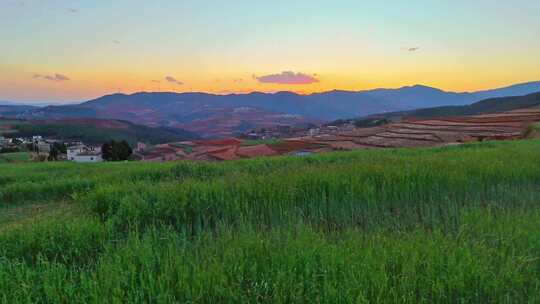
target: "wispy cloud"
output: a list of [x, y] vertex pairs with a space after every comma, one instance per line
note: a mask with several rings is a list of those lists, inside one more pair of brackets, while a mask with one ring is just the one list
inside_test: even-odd
[[67, 9], [68, 12], [73, 13], [77, 13], [78, 11], [79, 10], [72, 8]]
[[265, 83], [288, 84], [309, 84], [318, 82], [320, 81], [316, 78], [316, 74], [310, 75], [298, 72], [298, 73], [291, 71], [284, 71], [278, 74], [273, 74], [261, 76], [252, 76], [261, 83]]
[[419, 47], [406, 47], [402, 48], [402, 50], [410, 52], [414, 52], [419, 50], [421, 48]]
[[157, 80], [151, 80], [151, 82], [156, 83], [161, 83], [161, 81]]
[[111, 41], [115, 44], [119, 44], [122, 43], [118, 40], [113, 40]]
[[236, 78], [238, 79], [233, 79], [233, 83], [238, 83], [236, 84], [241, 83], [242, 83], [245, 81], [241, 78]]
[[67, 81], [71, 80], [70, 79], [70, 78], [62, 74], [56, 73], [52, 75], [50, 75], [44, 74], [46, 75], [38, 74], [34, 74], [33, 77], [35, 79], [40, 79], [58, 82]]
[[183, 85], [183, 82], [179, 81], [173, 77], [172, 76], [168, 76], [164, 78], [166, 79], [165, 80], [171, 83], [173, 83], [177, 85]]

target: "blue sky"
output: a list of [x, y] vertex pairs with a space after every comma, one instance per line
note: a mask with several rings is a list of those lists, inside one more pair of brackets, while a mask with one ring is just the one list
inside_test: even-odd
[[[3, 0], [0, 4], [0, 33], [2, 53], [0, 60], [0, 99], [62, 101], [87, 99], [112, 92], [133, 92], [143, 90], [233, 92], [289, 90], [307, 92], [335, 89], [361, 90], [376, 87], [391, 87], [419, 83], [457, 91], [481, 89], [540, 79], [540, 17], [540, 1], [395, 1], [391, 3], [378, 1], [243, 1], [126, 1]], [[261, 82], [262, 77], [272, 75], [290, 75], [283, 71], [317, 79], [310, 83], [289, 83], [285, 80], [275, 83]], [[64, 75], [68, 80], [56, 80], [55, 74]], [[166, 81], [167, 77], [175, 78], [177, 82]]]

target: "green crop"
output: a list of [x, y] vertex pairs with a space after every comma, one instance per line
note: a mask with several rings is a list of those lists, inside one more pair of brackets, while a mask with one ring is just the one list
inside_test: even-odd
[[482, 303], [540, 303], [540, 140], [506, 142], [489, 142], [442, 148], [372, 150], [324, 154], [305, 157], [277, 157], [219, 163], [183, 162], [157, 164], [137, 162], [90, 164], [58, 163], [0, 164], [0, 302], [87, 303], [119, 302], [160, 303]]

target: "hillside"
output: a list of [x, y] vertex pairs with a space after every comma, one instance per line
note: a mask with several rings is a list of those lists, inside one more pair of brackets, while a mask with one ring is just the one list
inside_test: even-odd
[[381, 113], [357, 118], [341, 119], [328, 123], [328, 125], [341, 125], [347, 123], [353, 123], [360, 127], [370, 127], [404, 119], [408, 119], [412, 118], [419, 119], [435, 118], [454, 117], [498, 113], [515, 110], [524, 109], [540, 106], [540, 92], [536, 92], [528, 95], [493, 98], [482, 100], [469, 105], [455, 106], [446, 106], [426, 108], [408, 111], [399, 111], [387, 113]]
[[12, 111], [6, 116], [33, 119], [94, 118], [119, 119], [149, 126], [165, 126], [190, 130], [209, 137], [231, 136], [248, 128], [256, 129], [278, 124], [293, 125], [351, 117], [357, 117], [380, 113], [403, 111], [435, 106], [466, 105], [487, 98], [505, 96], [512, 93], [531, 93], [540, 91], [540, 81], [487, 91], [455, 93], [420, 85], [411, 86], [394, 89], [380, 89], [364, 91], [334, 91], [304, 95], [289, 92], [218, 95], [203, 93], [158, 93], [112, 94], [76, 105], [52, 106], [24, 111], [16, 113]]
[[0, 104], [0, 117], [5, 116], [17, 116], [24, 115], [25, 112], [30, 112], [34, 110], [38, 111], [38, 107], [24, 105], [6, 104], [8, 103], [4, 104]]
[[135, 124], [126, 121], [95, 119], [73, 119], [51, 120], [4, 120], [0, 119], [0, 133], [7, 137], [30, 137], [34, 135], [39, 135], [50, 138], [69, 140], [80, 140], [86, 143], [93, 144], [99, 144], [111, 140], [126, 140], [133, 146], [139, 141], [154, 144], [158, 144], [166, 142], [196, 139], [197, 135], [188, 131], [176, 128], [159, 127], [155, 128]]
[[295, 155], [325, 153], [334, 151], [411, 147], [432, 147], [461, 144], [467, 142], [491, 140], [512, 140], [536, 137], [535, 125], [540, 123], [540, 107], [530, 107], [493, 114], [487, 114], [444, 118], [414, 119], [405, 119], [400, 122], [394, 122], [376, 126], [351, 128], [350, 126], [326, 128], [318, 128], [316, 132], [297, 132], [294, 137], [278, 140], [244, 141], [237, 139], [215, 140], [197, 140], [163, 144], [150, 147], [137, 154], [141, 160], [153, 162], [187, 160], [221, 161], [281, 155]]
[[69, 163], [0, 164], [0, 299], [7, 303], [87, 303], [98, 302], [159, 303], [291, 303], [309, 301], [325, 303], [499, 303], [503, 302], [536, 303], [540, 301], [539, 251], [540, 211], [540, 140], [479, 143], [442, 148], [373, 150], [326, 154], [307, 157], [281, 157], [220, 163], [199, 163], [185, 162], [160, 164], [128, 163], [77, 164]]
[[395, 102], [404, 109], [414, 109], [441, 106], [447, 106], [466, 105], [486, 99], [511, 96], [519, 96], [533, 93], [540, 92], [540, 82], [527, 82], [529, 83], [518, 84], [502, 88], [473, 92], [447, 92], [442, 90], [421, 85], [410, 86], [401, 88], [396, 90], [388, 89], [378, 89], [365, 92], [375, 98], [387, 102]]
[[540, 106], [540, 92], [531, 94], [523, 96], [518, 96], [495, 98], [488, 99], [468, 105], [462, 106], [449, 106], [421, 109], [404, 113], [406, 117], [416, 117], [421, 118], [436, 117], [460, 116], [486, 114], [489, 113], [495, 113], [537, 106]]

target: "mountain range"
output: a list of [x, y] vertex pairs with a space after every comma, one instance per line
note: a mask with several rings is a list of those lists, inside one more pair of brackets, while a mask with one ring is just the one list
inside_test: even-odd
[[279, 124], [294, 125], [345, 118], [366, 116], [372, 114], [411, 110], [430, 107], [467, 105], [488, 98], [524, 95], [540, 91], [540, 81], [519, 84], [502, 88], [473, 92], [449, 92], [422, 85], [407, 86], [396, 89], [379, 89], [360, 91], [333, 91], [303, 95], [289, 92], [218, 95], [203, 93], [169, 93], [163, 92], [107, 95], [93, 100], [73, 105], [39, 107], [26, 107], [22, 109], [15, 109], [8, 106], [0, 106], [0, 115], [27, 119], [36, 118], [45, 119], [90, 118], [120, 119], [149, 126], [164, 126], [189, 130], [207, 137], [223, 137], [250, 129]]
[[476, 115], [492, 113], [497, 113], [509, 111], [526, 108], [536, 107], [540, 106], [540, 92], [519, 96], [515, 96], [492, 98], [483, 100], [469, 105], [455, 106], [446, 106], [425, 108], [409, 111], [396, 112], [377, 115], [373, 115], [373, 118], [378, 118], [383, 117], [388, 119], [401, 118], [405, 117], [410, 118], [439, 118], [443, 117]]

